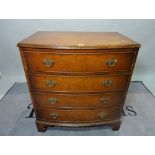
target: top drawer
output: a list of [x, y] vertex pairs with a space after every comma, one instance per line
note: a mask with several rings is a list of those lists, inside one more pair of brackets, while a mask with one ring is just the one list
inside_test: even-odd
[[119, 52], [98, 53], [63, 53], [39, 52], [34, 52], [28, 51], [30, 52], [23, 52], [26, 63], [27, 71], [30, 72], [36, 72], [61, 73], [78, 73], [82, 72], [89, 73], [98, 73], [117, 72], [129, 72], [132, 70], [132, 66], [134, 59], [134, 52]]

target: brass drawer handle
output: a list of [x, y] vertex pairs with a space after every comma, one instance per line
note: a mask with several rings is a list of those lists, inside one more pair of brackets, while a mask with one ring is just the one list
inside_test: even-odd
[[48, 102], [52, 104], [55, 104], [59, 101], [55, 98], [50, 98], [49, 97]]
[[118, 62], [117, 59], [113, 58], [114, 59], [110, 59], [106, 61], [106, 63], [109, 67], [113, 67], [116, 66], [117, 62]]
[[47, 86], [51, 87], [55, 87], [56, 83], [56, 81], [51, 80], [47, 80], [46, 82]]
[[50, 113], [50, 116], [53, 118], [51, 119], [56, 119], [61, 115], [55, 112], [51, 112], [53, 113]]
[[52, 67], [54, 64], [54, 60], [46, 58], [47, 59], [43, 59], [42, 63], [47, 67]]
[[102, 113], [98, 113], [97, 116], [102, 119], [108, 118], [107, 117], [107, 112], [100, 112]]
[[110, 87], [112, 84], [112, 80], [105, 80], [104, 82], [103, 80], [103, 85], [106, 87]]
[[102, 97], [100, 100], [100, 102], [104, 104], [108, 104], [109, 102], [109, 98], [107, 97]]

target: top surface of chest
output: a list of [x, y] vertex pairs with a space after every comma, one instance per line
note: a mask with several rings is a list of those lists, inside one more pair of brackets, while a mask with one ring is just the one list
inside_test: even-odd
[[140, 44], [134, 41], [119, 33], [115, 32], [57, 32], [39, 31], [30, 36], [17, 44], [17, 46], [21, 47], [38, 48], [60, 49], [111, 49], [130, 48], [139, 48], [140, 46]]

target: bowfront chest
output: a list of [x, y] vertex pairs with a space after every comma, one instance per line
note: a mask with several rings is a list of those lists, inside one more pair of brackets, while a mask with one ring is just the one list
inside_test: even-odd
[[70, 126], [74, 127], [102, 125], [111, 125], [113, 130], [118, 130], [121, 123], [121, 113], [127, 93], [134, 67], [140, 44], [116, 32], [48, 32], [37, 32], [17, 44], [19, 48], [28, 85], [36, 117], [36, 124], [38, 131], [45, 132], [48, 126]]

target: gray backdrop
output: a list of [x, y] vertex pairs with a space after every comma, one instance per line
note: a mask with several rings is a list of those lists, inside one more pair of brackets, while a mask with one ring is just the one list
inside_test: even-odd
[[153, 92], [155, 92], [155, 52], [154, 53], [155, 45], [155, 20], [66, 20], [61, 20], [0, 20], [0, 71], [2, 75], [6, 77], [10, 77], [16, 81], [25, 81], [24, 74], [18, 50], [16, 46], [17, 42], [18, 42], [36, 31], [117, 31], [126, 35], [137, 41], [142, 44], [138, 57], [132, 80], [142, 80], [149, 88]]

